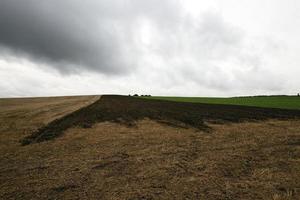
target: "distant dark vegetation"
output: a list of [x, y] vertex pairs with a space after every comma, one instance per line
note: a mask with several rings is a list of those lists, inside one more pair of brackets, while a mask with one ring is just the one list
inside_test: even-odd
[[20, 141], [24, 145], [53, 139], [63, 134], [63, 132], [69, 128], [79, 126], [79, 127], [88, 128], [94, 125], [95, 123], [107, 121], [124, 124], [124, 125], [131, 126], [135, 125], [135, 122], [146, 118], [170, 125], [181, 127], [192, 127], [201, 130], [208, 131], [210, 129], [205, 122], [219, 123], [230, 122], [237, 122], [261, 120], [272, 119], [287, 119], [300, 118], [300, 110], [290, 110], [254, 107], [227, 105], [217, 105], [197, 103], [176, 102], [168, 101], [137, 98], [127, 96], [108, 95], [100, 97], [101, 99], [90, 105], [74, 112], [62, 118], [56, 120], [43, 127], [29, 136]]
[[[142, 97], [151, 97], [151, 95], [142, 95], [144, 94], [140, 95]], [[132, 95], [135, 97], [136, 97], [140, 96], [137, 94]], [[132, 96], [130, 94], [127, 96]]]

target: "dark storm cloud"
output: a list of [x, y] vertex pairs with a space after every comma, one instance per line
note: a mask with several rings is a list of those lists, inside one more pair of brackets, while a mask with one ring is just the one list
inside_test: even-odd
[[97, 71], [110, 74], [121, 73], [129, 71], [135, 67], [134, 61], [137, 49], [134, 42], [134, 34], [136, 23], [140, 18], [145, 18], [149, 17], [153, 20], [160, 20], [161, 22], [174, 20], [173, 15], [177, 15], [173, 6], [167, 5], [170, 2], [150, 1], [129, 1], [125, 0], [119, 1], [110, 1], [106, 0], [102, 1], [56, 0], [47, 1], [35, 0], [0, 0], [0, 46], [3, 49], [8, 49], [18, 56], [25, 56], [38, 62], [44, 62], [49, 63], [58, 69], [62, 72], [75, 72], [83, 69]]
[[88, 11], [80, 8], [80, 6], [88, 6], [77, 3], [73, 4], [69, 1], [46, 1], [30, 0], [26, 1], [16, 0], [2, 0], [0, 3], [0, 25], [1, 29], [0, 42], [2, 45], [11, 49], [20, 54], [25, 54], [30, 57], [39, 61], [53, 62], [52, 64], [59, 64], [59, 70], [64, 71], [74, 70], [69, 65], [85, 66], [90, 69], [99, 70], [105, 72], [112, 72], [119, 71], [116, 67], [120, 64], [118, 59], [119, 55], [117, 43], [109, 32], [109, 30], [105, 30], [106, 27], [101, 26], [97, 26], [96, 22], [92, 15]]

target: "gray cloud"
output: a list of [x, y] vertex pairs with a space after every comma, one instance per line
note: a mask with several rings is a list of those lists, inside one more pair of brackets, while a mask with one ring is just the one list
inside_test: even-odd
[[137, 22], [141, 18], [151, 18], [151, 20], [160, 20], [163, 25], [170, 18], [174, 19], [174, 6], [169, 6], [169, 2], [149, 1], [122, 1], [114, 2], [106, 0], [102, 1], [56, 0], [49, 1], [31, 0], [24, 1], [20, 0], [0, 0], [0, 45], [5, 48], [9, 48], [19, 55], [26, 56], [40, 62], [49, 62], [63, 72], [75, 72], [82, 69], [91, 70], [107, 73], [122, 73], [130, 70], [135, 65], [132, 61], [136, 48], [133, 40]]
[[[278, 77], [265, 67], [269, 53], [273, 48], [271, 42], [258, 41], [246, 35], [243, 30], [227, 23], [219, 13], [213, 12], [205, 12], [198, 16], [192, 16], [183, 9], [180, 1], [174, 0], [122, 0], [118, 1], [106, 0], [63, 0], [0, 0], [0, 57], [10, 57], [25, 58], [36, 64], [42, 64], [57, 70], [62, 74], [80, 74], [84, 72], [97, 72], [103, 75], [123, 75], [130, 86], [137, 85], [148, 87], [152, 87], [151, 91], [171, 90], [176, 92], [178, 87], [181, 93], [185, 85], [194, 85], [196, 92], [198, 88], [223, 91], [236, 90], [254, 90], [259, 87], [268, 90], [280, 90], [283, 85], [281, 81], [275, 81]], [[117, 78], [110, 81], [118, 83], [127, 85]], [[266, 47], [268, 51], [259, 51]]]

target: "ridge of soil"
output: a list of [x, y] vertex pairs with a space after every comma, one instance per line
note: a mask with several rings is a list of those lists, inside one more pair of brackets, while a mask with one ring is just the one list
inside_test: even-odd
[[166, 101], [162, 100], [151, 100], [126, 96], [112, 95], [103, 95], [101, 99], [91, 104], [63, 117], [55, 120], [34, 132], [30, 135], [21, 140], [21, 144], [25, 145], [51, 140], [62, 135], [68, 128], [79, 126], [85, 128], [90, 128], [96, 123], [107, 121], [124, 124], [128, 126], [134, 125], [136, 121], [148, 118], [163, 123], [174, 126], [187, 127], [192, 127], [200, 130], [209, 131], [210, 129], [206, 122], [214, 123], [237, 122], [252, 121], [272, 119], [295, 119], [300, 118], [300, 110], [291, 110], [253, 107], [245, 106], [227, 105], [192, 103]]

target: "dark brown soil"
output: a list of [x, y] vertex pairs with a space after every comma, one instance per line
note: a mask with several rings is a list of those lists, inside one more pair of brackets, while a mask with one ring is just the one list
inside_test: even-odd
[[218, 105], [194, 103], [173, 102], [158, 100], [151, 100], [125, 96], [108, 95], [100, 97], [101, 99], [90, 105], [61, 118], [53, 121], [32, 134], [21, 141], [23, 145], [50, 140], [62, 135], [65, 130], [72, 127], [79, 126], [85, 128], [89, 128], [96, 123], [107, 121], [121, 123], [130, 126], [134, 125], [136, 121], [147, 118], [170, 125], [177, 126], [182, 126], [193, 127], [200, 130], [208, 130], [210, 129], [205, 122], [221, 123], [228, 122], [236, 122], [251, 121], [273, 119], [291, 119], [300, 118], [300, 111], [296, 110], [274, 109], [242, 106], [224, 105]]

